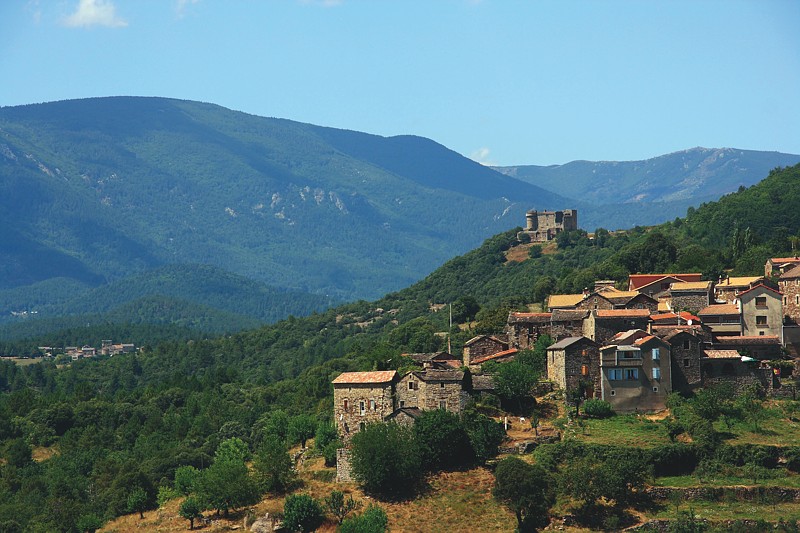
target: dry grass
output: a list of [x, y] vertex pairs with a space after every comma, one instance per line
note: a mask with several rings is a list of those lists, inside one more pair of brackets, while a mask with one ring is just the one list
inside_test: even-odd
[[[389, 519], [390, 530], [399, 532], [506, 531], [512, 530], [516, 522], [513, 514], [492, 499], [493, 474], [484, 468], [477, 468], [468, 471], [443, 473], [430, 476], [426, 491], [413, 500], [397, 503], [375, 502], [385, 510]], [[188, 521], [178, 515], [179, 500], [172, 500], [160, 509], [146, 512], [143, 520], [136, 514], [122, 516], [107, 524], [101, 531], [108, 533], [115, 532], [159, 532], [168, 533], [188, 531]], [[320, 481], [313, 476], [315, 472], [334, 470], [325, 468], [321, 457], [305, 461], [300, 470], [302, 486], [296, 493], [306, 493], [317, 499], [325, 498], [334, 490], [339, 490], [361, 501], [366, 505], [373, 500], [362, 493], [355, 484]], [[208, 525], [196, 524], [195, 529], [204, 533], [238, 530], [243, 531], [246, 509], [231, 514], [228, 519], [215, 517], [210, 511], [204, 514], [213, 520]], [[268, 512], [274, 514], [282, 512], [285, 498], [268, 496], [250, 508], [258, 518]], [[337, 525], [329, 519], [318, 531], [325, 533], [334, 533]]]
[[41, 462], [51, 458], [59, 453], [58, 449], [54, 446], [49, 447], [38, 447], [32, 449], [32, 459], [36, 462]]
[[530, 249], [533, 245], [529, 243], [524, 244], [520, 244], [509, 249], [504, 253], [506, 262], [515, 262], [519, 263], [523, 262], [529, 258]]

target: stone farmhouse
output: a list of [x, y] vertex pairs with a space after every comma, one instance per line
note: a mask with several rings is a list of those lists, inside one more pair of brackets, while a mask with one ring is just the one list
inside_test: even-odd
[[479, 335], [469, 340], [464, 344], [463, 353], [463, 362], [464, 366], [469, 366], [476, 360], [501, 352], [508, 350], [509, 346], [508, 340], [502, 335], [497, 335], [493, 336], [487, 335]]
[[764, 282], [764, 276], [749, 277], [729, 277], [724, 279], [720, 279], [714, 287], [714, 294], [716, 302], [734, 304], [739, 294], [750, 289], [756, 285]]
[[418, 371], [413, 371], [401, 377], [396, 371], [348, 372], [341, 374], [332, 381], [334, 389], [334, 414], [337, 431], [345, 447], [337, 450], [337, 481], [347, 481], [351, 479], [349, 444], [353, 436], [371, 423], [394, 420], [400, 423], [412, 423], [423, 411], [441, 409], [459, 413], [463, 410], [469, 397], [470, 384], [464, 371], [451, 369], [446, 370], [428, 368]]
[[770, 258], [766, 261], [764, 275], [765, 278], [774, 278], [779, 277], [783, 274], [800, 265], [800, 257], [796, 256], [791, 257], [775, 258]]
[[400, 356], [407, 357], [415, 364], [424, 369], [436, 369], [443, 370], [456, 368], [460, 368], [461, 364], [461, 360], [457, 358], [448, 352], [437, 352], [435, 353], [405, 353]]
[[553, 240], [557, 234], [565, 231], [569, 231], [578, 229], [577, 215], [577, 209], [569, 209], [561, 211], [541, 211], [531, 210], [526, 213], [526, 228], [520, 233], [529, 235], [532, 242], [537, 243], [545, 242]]
[[568, 337], [551, 345], [547, 350], [547, 378], [563, 390], [572, 390], [581, 387], [587, 389], [587, 396], [592, 397], [594, 391], [599, 384], [599, 345], [590, 339], [582, 337]]

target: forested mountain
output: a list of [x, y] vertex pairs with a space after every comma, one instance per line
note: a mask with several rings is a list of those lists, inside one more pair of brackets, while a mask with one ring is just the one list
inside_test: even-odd
[[[623, 281], [630, 272], [703, 271], [707, 278], [716, 277], [723, 268], [742, 273], [759, 273], [767, 256], [788, 253], [790, 236], [800, 234], [800, 165], [773, 172], [757, 185], [692, 210], [687, 217], [656, 227], [611, 234], [600, 231], [591, 241], [583, 231], [565, 233], [558, 237], [558, 248], [543, 254], [538, 245], [525, 261], [507, 261], [506, 251], [520, 244], [513, 229], [497, 235], [464, 256], [453, 259], [420, 282], [376, 301], [351, 303], [303, 318], [292, 318], [254, 330], [214, 339], [162, 343], [140, 354], [80, 361], [60, 370], [50, 361], [23, 367], [0, 361], [0, 439], [5, 461], [0, 466], [0, 525], [34, 531], [75, 531], [86, 517], [109, 518], [127, 511], [132, 487], [141, 487], [153, 507], [159, 487], [171, 487], [178, 466], [207, 467], [222, 440], [235, 435], [256, 448], [277, 423], [282, 408], [291, 416], [309, 412], [324, 420], [332, 414], [330, 379], [341, 371], [395, 368], [403, 364], [398, 354], [405, 351], [431, 351], [443, 348], [448, 316], [429, 304], [453, 302], [453, 314], [459, 324], [467, 320], [466, 302], [472, 298], [480, 306], [473, 329], [452, 331], [455, 352], [475, 332], [495, 332], [504, 325], [509, 309], [522, 308], [554, 291], [574, 292], [600, 278]], [[56, 450], [51, 459], [31, 461], [31, 447]]]
[[610, 205], [624, 203], [624, 207], [618, 208], [618, 215], [609, 218], [600, 226], [611, 229], [654, 224], [685, 215], [688, 207], [714, 200], [743, 186], [751, 186], [763, 178], [772, 168], [797, 164], [800, 160], [800, 155], [726, 148], [718, 149], [694, 148], [640, 161], [575, 161], [561, 165], [541, 166], [536, 165], [492, 167], [501, 172], [567, 197], [578, 198], [591, 205]]
[[0, 288], [11, 288], [60, 277], [94, 286], [168, 263], [208, 264], [275, 286], [343, 298], [374, 297], [416, 281], [447, 259], [476, 246], [483, 238], [523, 220], [526, 208], [565, 208], [571, 203], [557, 195], [500, 174], [467, 159], [428, 139], [406, 136], [389, 138], [243, 114], [209, 104], [156, 98], [117, 97], [0, 108], [0, 255]]

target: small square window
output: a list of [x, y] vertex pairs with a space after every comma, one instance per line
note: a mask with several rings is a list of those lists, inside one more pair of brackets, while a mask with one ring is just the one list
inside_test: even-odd
[[440, 382], [440, 389], [444, 389], [445, 388], [445, 384], [444, 382]]
[[439, 403], [439, 409], [446, 410], [447, 408], [447, 404], [446, 400], [440, 400]]
[[683, 359], [684, 367], [690, 367], [691, 365], [691, 360], [688, 358]]
[[756, 325], [759, 326], [767, 326], [767, 316], [756, 315]]
[[658, 387], [653, 387], [653, 392], [656, 393], [658, 392]]
[[403, 408], [405, 406], [405, 402], [404, 400], [400, 400], [399, 404], [400, 408]]
[[690, 349], [691, 347], [691, 343], [689, 340], [685, 340], [687, 341], [684, 341], [683, 346], [684, 349]]
[[408, 384], [408, 389], [410, 390], [414, 390], [414, 383], [413, 381], [409, 381]]

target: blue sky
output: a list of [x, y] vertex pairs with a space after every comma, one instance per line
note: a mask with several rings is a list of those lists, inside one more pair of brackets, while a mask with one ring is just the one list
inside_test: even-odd
[[557, 164], [575, 160], [637, 160], [696, 146], [800, 152], [800, 2], [793, 0], [546, 1], [452, 0], [3, 0], [0, 4], [0, 106], [108, 95], [147, 95], [206, 101], [249, 113], [385, 135], [412, 134], [429, 137], [466, 156], [488, 164]]

